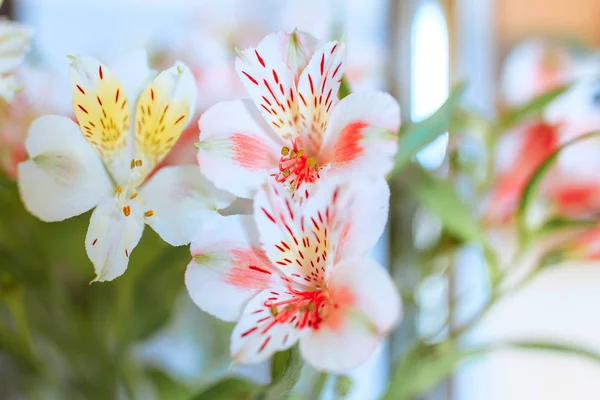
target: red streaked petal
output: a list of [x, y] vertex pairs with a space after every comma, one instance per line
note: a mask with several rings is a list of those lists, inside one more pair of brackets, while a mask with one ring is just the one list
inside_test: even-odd
[[237, 215], [223, 218], [212, 229], [200, 233], [191, 245], [191, 252], [193, 257], [188, 266], [185, 277], [186, 286], [191, 297], [196, 304], [205, 311], [223, 320], [232, 321], [239, 319], [242, 311], [248, 300], [262, 290], [272, 286], [286, 284], [279, 272], [273, 267], [260, 247], [251, 216]]
[[264, 122], [250, 100], [241, 101], [223, 102], [212, 107], [202, 115], [199, 122], [200, 132], [200, 139], [198, 151], [198, 161], [201, 172], [219, 188], [230, 192], [239, 197], [252, 198], [258, 188], [276, 168], [281, 149], [285, 144]]
[[342, 173], [358, 172], [375, 177], [382, 177], [390, 171], [393, 166], [393, 158], [396, 152], [397, 144], [397, 133], [400, 123], [400, 112], [398, 104], [390, 95], [380, 92], [363, 92], [351, 94], [340, 101], [331, 114], [318, 159], [319, 165], [330, 165], [331, 172]]

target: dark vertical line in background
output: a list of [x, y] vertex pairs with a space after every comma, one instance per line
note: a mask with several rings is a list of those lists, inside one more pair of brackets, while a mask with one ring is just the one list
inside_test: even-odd
[[14, 19], [14, 0], [5, 0], [0, 8], [0, 16], [10, 17], [8, 18]]

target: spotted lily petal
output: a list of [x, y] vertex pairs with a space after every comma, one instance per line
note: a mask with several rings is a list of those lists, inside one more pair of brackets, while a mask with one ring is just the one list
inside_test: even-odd
[[138, 243], [143, 233], [144, 225], [142, 218], [137, 215], [139, 211], [134, 209], [132, 214], [126, 216], [118, 209], [113, 198], [98, 205], [92, 214], [85, 242], [86, 251], [94, 266], [96, 277], [93, 281], [110, 281], [122, 275], [126, 270], [131, 253]]
[[185, 276], [186, 287], [193, 301], [202, 309], [210, 314], [227, 321], [234, 321], [239, 319], [245, 306], [250, 299], [264, 289], [283, 284], [282, 276], [277, 269], [273, 267], [261, 248], [256, 230], [251, 216], [236, 215], [228, 217], [222, 217], [214, 228], [201, 231], [191, 244], [192, 259], [189, 264]]
[[393, 157], [396, 152], [397, 144], [397, 134], [400, 124], [400, 110], [397, 101], [388, 94], [380, 92], [362, 92], [351, 94], [340, 101], [331, 114], [318, 159], [321, 165], [330, 164], [331, 172], [344, 173], [362, 172], [372, 176], [384, 176], [393, 168]]
[[317, 369], [338, 373], [344, 372], [365, 362], [385, 335], [394, 327], [401, 317], [401, 300], [392, 280], [383, 268], [371, 260], [363, 258], [345, 259], [337, 264], [333, 270], [328, 283], [328, 288], [338, 307], [323, 323], [320, 329], [312, 331], [300, 340], [300, 349], [304, 358]]
[[190, 118], [194, 108], [196, 99], [196, 93], [194, 77], [188, 68], [182, 63], [177, 63], [172, 67], [162, 72], [151, 82], [147, 86], [137, 100], [135, 120], [135, 157], [143, 162], [144, 173], [148, 173], [153, 167], [163, 159], [178, 139]]
[[201, 117], [199, 122], [200, 130], [200, 142], [198, 146], [198, 163], [203, 174], [219, 188], [226, 190], [240, 197], [249, 198], [253, 197], [257, 190], [264, 182], [267, 176], [276, 168], [281, 149], [284, 145], [283, 141], [271, 131], [257, 111], [250, 100], [219, 103], [206, 111]]

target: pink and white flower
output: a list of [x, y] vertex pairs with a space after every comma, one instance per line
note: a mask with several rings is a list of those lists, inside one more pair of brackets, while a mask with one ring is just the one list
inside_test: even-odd
[[18, 165], [18, 185], [23, 202], [30, 212], [46, 222], [59, 221], [78, 215], [94, 208], [85, 242], [86, 251], [95, 268], [96, 281], [109, 281], [124, 273], [131, 253], [141, 238], [145, 223], [149, 225], [167, 242], [173, 245], [188, 244], [200, 225], [216, 222], [217, 210], [229, 206], [234, 197], [217, 189], [201, 175], [196, 166], [162, 168], [148, 180], [149, 174], [171, 149], [189, 120], [196, 96], [193, 78], [186, 66], [180, 63], [158, 74], [148, 69], [145, 53], [137, 52], [112, 70], [92, 57], [72, 57], [70, 73], [74, 112], [80, 125], [66, 117], [54, 115], [41, 116], [32, 123], [25, 145], [30, 159]]
[[327, 177], [316, 183], [307, 200], [301, 204], [292, 200], [292, 195], [276, 183], [265, 184], [254, 199], [254, 216], [242, 215], [224, 217], [219, 226], [193, 240], [191, 246], [192, 260], [188, 266], [185, 279], [189, 294], [199, 307], [218, 318], [229, 321], [239, 321], [232, 334], [230, 350], [235, 361], [243, 363], [255, 363], [266, 359], [275, 352], [291, 347], [298, 341], [302, 355], [313, 367], [334, 372], [345, 371], [364, 362], [401, 317], [401, 302], [395, 287], [385, 269], [364, 256], [382, 234], [387, 219], [389, 196], [389, 188], [383, 178], [372, 180], [354, 176], [353, 185]]
[[236, 69], [252, 100], [221, 102], [205, 112], [199, 120], [200, 136], [198, 160], [202, 173], [218, 187], [241, 197], [252, 198], [260, 186], [271, 176], [294, 192], [304, 185], [315, 183], [325, 170], [332, 174], [361, 172], [372, 177], [382, 177], [391, 170], [397, 143], [396, 133], [400, 124], [399, 105], [390, 95], [380, 92], [354, 93], [338, 101], [338, 92], [346, 64], [346, 50], [344, 44], [336, 41], [321, 43], [307, 33], [293, 32], [272, 34], [263, 39], [256, 48], [245, 49], [236, 60]]

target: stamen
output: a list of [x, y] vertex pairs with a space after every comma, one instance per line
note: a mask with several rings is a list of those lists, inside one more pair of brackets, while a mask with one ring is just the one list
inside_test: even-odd
[[116, 186], [116, 194], [118, 195], [122, 193], [122, 188], [120, 186]]
[[279, 161], [279, 173], [273, 174], [276, 178], [276, 181], [280, 183], [287, 183], [292, 191], [296, 190], [304, 183], [313, 184], [319, 177], [320, 168], [317, 163], [315, 158], [311, 156], [307, 157], [304, 150], [299, 148], [298, 140], [292, 141], [293, 147], [283, 147], [281, 151], [282, 156]]
[[315, 158], [311, 156], [307, 158], [307, 166], [312, 167], [316, 166], [316, 162]]
[[131, 209], [129, 205], [125, 205], [127, 206], [124, 206], [122, 210], [124, 214], [126, 217], [130, 216], [131, 212]]
[[135, 166], [137, 167], [141, 167], [143, 165], [142, 160], [139, 160], [139, 159], [135, 161]]
[[147, 217], [152, 217], [154, 215], [154, 211], [152, 210], [149, 210], [145, 211], [144, 215]]
[[288, 177], [290, 175], [290, 171], [291, 170], [287, 169], [283, 171], [282, 170], [282, 174], [284, 177]]
[[283, 147], [281, 151], [281, 154], [285, 156], [287, 156], [289, 154], [290, 150], [288, 147]]
[[277, 307], [278, 306], [272, 305], [270, 309], [271, 313], [273, 316], [277, 316], [278, 315], [278, 311]]
[[138, 195], [138, 192], [134, 192], [136, 193], [133, 193], [130, 197], [131, 200], [135, 199]]
[[130, 169], [134, 169], [135, 167], [135, 161], [133, 158], [130, 163]]

